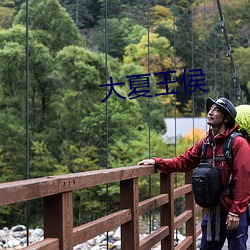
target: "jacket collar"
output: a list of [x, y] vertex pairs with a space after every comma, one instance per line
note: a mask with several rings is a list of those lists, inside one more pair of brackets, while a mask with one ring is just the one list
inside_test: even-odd
[[212, 131], [211, 127], [207, 133], [207, 142], [211, 142], [210, 143], [214, 141], [215, 142], [216, 140], [216, 142], [218, 141], [225, 140], [225, 138], [233, 132], [236, 131], [238, 131], [238, 124], [236, 124], [231, 128], [227, 129], [224, 133], [222, 133], [215, 135], [214, 139], [212, 136]]

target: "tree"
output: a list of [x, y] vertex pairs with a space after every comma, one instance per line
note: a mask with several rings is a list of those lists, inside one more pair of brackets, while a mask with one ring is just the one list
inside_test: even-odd
[[[64, 8], [60, 5], [58, 0], [42, 0], [38, 2], [34, 0], [30, 0], [29, 3], [29, 21], [30, 19], [29, 29], [35, 31], [35, 35], [37, 40], [42, 43], [51, 50], [55, 52], [60, 50], [66, 46], [73, 45], [84, 45], [83, 39], [73, 21], [69, 15]], [[26, 7], [24, 3], [16, 16], [14, 21], [14, 25], [19, 24], [26, 25]]]
[[[49, 49], [35, 39], [34, 33], [30, 30], [29, 49], [30, 54], [29, 59], [29, 84], [31, 89], [30, 93], [31, 103], [31, 124], [37, 131], [41, 131], [45, 123], [47, 122], [45, 114], [49, 106], [51, 93], [55, 90], [50, 80], [50, 76], [52, 69], [52, 58]], [[2, 59], [1, 61], [2, 65], [2, 81], [5, 87], [5, 94], [9, 96], [17, 96], [21, 97], [25, 96], [25, 69], [26, 65], [25, 60], [25, 27], [17, 25], [10, 29], [0, 33], [0, 40], [4, 46], [0, 52]], [[19, 109], [24, 111], [24, 98], [22, 102], [18, 100], [18, 101], [12, 105], [21, 105]]]
[[[105, 19], [100, 20], [98, 24], [88, 33], [87, 40], [88, 46], [91, 50], [105, 53], [107, 49], [107, 54], [122, 61], [124, 53], [124, 48], [131, 42], [128, 37], [130, 36], [135, 23], [132, 19], [126, 17], [121, 19], [115, 18], [110, 18], [106, 20], [107, 24], [107, 30], [105, 30]], [[105, 37], [106, 32], [106, 44], [102, 37]]]
[[157, 33], [156, 30], [159, 26], [165, 27], [166, 28], [172, 30], [174, 29], [174, 20], [173, 13], [170, 8], [166, 7], [162, 5], [156, 5], [151, 8], [150, 17], [150, 21], [151, 23], [150, 28], [154, 30], [153, 31]]
[[100, 11], [101, 6], [100, 1], [96, 0], [87, 0], [83, 1], [75, 0], [60, 0], [61, 4], [65, 7], [70, 14], [76, 25], [79, 29], [87, 30], [87, 29], [91, 28], [97, 24], [99, 19], [100, 19]]
[[[141, 124], [147, 124], [149, 117], [149, 111], [150, 113], [150, 124], [151, 128], [156, 130], [157, 132], [162, 133], [164, 132], [165, 128], [164, 118], [166, 114], [165, 113], [165, 107], [164, 103], [161, 98], [154, 95], [159, 92], [157, 87], [155, 79], [152, 74], [149, 78], [150, 89], [150, 93], [148, 93], [154, 97], [139, 97], [129, 101], [138, 103], [140, 107], [140, 113], [142, 117], [142, 121]], [[141, 75], [143, 72], [143, 68], [139, 65], [135, 63], [130, 63], [126, 64], [122, 64], [118, 69], [115, 68], [110, 71], [113, 77], [115, 82], [125, 82], [125, 87], [126, 93], [131, 93], [131, 88], [126, 77], [133, 75]]]
[[3, 7], [0, 6], [0, 30], [1, 28], [5, 29], [9, 29], [7, 28], [11, 27], [14, 17], [14, 14], [15, 10], [13, 8]]
[[238, 69], [238, 74], [237, 72], [238, 77], [238, 81], [237, 84], [240, 84], [246, 95], [243, 100], [245, 102], [243, 103], [248, 103], [250, 100], [249, 94], [250, 92], [249, 70], [250, 65], [249, 64], [250, 49], [249, 47], [247, 48], [240, 47], [236, 49], [235, 50], [234, 55], [236, 68]]
[[151, 71], [155, 73], [170, 70], [172, 70], [173, 66], [173, 62], [171, 56], [173, 52], [173, 48], [170, 45], [169, 41], [165, 37], [161, 37], [157, 34], [151, 33], [149, 37], [150, 37], [150, 60], [148, 63], [148, 36], [146, 35], [142, 36], [139, 42], [140, 43], [127, 45], [125, 49], [124, 63], [136, 62], [143, 67], [143, 73], [148, 73], [148, 64], [149, 62]]

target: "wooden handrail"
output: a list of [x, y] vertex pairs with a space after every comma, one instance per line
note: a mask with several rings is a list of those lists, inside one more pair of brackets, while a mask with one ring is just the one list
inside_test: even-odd
[[[152, 247], [157, 243], [161, 241], [161, 250], [174, 249], [174, 230], [186, 223], [186, 238], [175, 249], [196, 249], [196, 239], [201, 230], [196, 225], [196, 214], [201, 210], [195, 203], [193, 197], [191, 183], [191, 173], [187, 173], [185, 178], [186, 184], [178, 188], [174, 189], [174, 183], [173, 174], [167, 175], [160, 173], [160, 194], [143, 201], [139, 202], [139, 185], [138, 178], [142, 176], [149, 176], [157, 173], [156, 169], [152, 166], [131, 166], [119, 168], [100, 170], [30, 179], [4, 183], [0, 184], [0, 206], [22, 202], [40, 198], [44, 199], [44, 240], [22, 249], [53, 250], [72, 250], [75, 245], [82, 243], [96, 236], [120, 226], [121, 228], [121, 239], [122, 249], [137, 250], [146, 250]], [[113, 182], [120, 182], [120, 210], [98, 219], [73, 228], [73, 212], [72, 191], [111, 183]], [[157, 230], [141, 240], [139, 238], [139, 216], [159, 207], [161, 215], [160, 217], [161, 225]], [[185, 204], [186, 210], [176, 218], [174, 216], [174, 200], [181, 196], [185, 196]]]

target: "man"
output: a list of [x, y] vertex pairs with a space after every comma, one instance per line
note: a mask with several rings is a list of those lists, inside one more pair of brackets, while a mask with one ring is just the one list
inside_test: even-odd
[[238, 130], [238, 126], [235, 122], [236, 114], [236, 110], [233, 104], [227, 99], [223, 97], [216, 100], [207, 99], [206, 103], [207, 115], [207, 124], [210, 125], [210, 129], [204, 137], [178, 157], [167, 159], [157, 158], [142, 160], [137, 165], [155, 165], [157, 169], [166, 174], [177, 172], [182, 172], [189, 171], [197, 167], [200, 162], [200, 158], [202, 150], [202, 144], [207, 143], [206, 159], [211, 161], [216, 167], [221, 169], [221, 185], [225, 190], [230, 180], [231, 175], [234, 187], [233, 198], [229, 198], [226, 192], [221, 195], [220, 200], [220, 234], [219, 241], [215, 241], [215, 217], [214, 212], [210, 212], [212, 223], [212, 241], [207, 241], [207, 225], [208, 213], [206, 213], [202, 221], [202, 231], [201, 250], [217, 250], [222, 249], [226, 238], [228, 239], [228, 250], [242, 250], [247, 249], [246, 243], [248, 236], [248, 228], [247, 207], [250, 200], [250, 147], [248, 142], [240, 136], [235, 137], [232, 145], [233, 165], [232, 174], [229, 166], [225, 160], [215, 161], [214, 159], [223, 157], [223, 146], [226, 139], [231, 133]]

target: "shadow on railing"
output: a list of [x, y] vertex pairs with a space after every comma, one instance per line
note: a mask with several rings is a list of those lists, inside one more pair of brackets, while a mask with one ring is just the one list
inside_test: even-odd
[[[154, 166], [133, 166], [104, 170], [100, 170], [40, 178], [4, 183], [0, 184], [0, 206], [41, 198], [44, 200], [44, 240], [26, 247], [22, 249], [29, 250], [71, 250], [78, 244], [85, 242], [94, 237], [120, 226], [121, 228], [121, 250], [147, 250], [161, 241], [161, 250], [178, 249], [196, 249], [196, 240], [201, 232], [200, 226], [196, 226], [196, 214], [202, 209], [195, 204], [192, 192], [191, 179], [191, 173], [186, 173], [185, 178], [185, 185], [175, 189], [174, 188], [173, 174], [168, 175], [160, 174], [160, 194], [143, 201], [139, 203], [139, 193], [138, 178], [141, 176], [148, 176], [156, 173]], [[116, 212], [77, 227], [73, 228], [73, 214], [72, 191], [110, 183], [120, 181], [120, 210]], [[150, 211], [160, 206], [160, 227], [150, 235], [140, 241], [139, 237], [139, 216]], [[185, 212], [174, 218], [174, 200], [185, 194]], [[184, 240], [174, 248], [174, 230], [178, 228], [184, 223], [186, 227], [186, 236]]]

